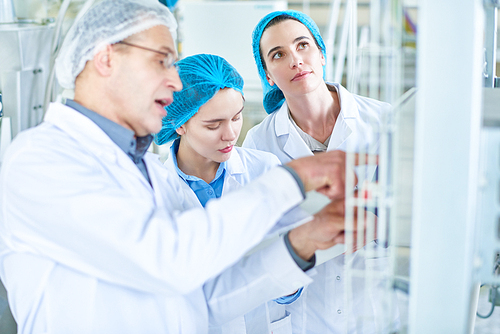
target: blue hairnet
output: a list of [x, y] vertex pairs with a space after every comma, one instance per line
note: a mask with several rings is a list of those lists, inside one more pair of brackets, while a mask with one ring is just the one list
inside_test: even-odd
[[[295, 18], [307, 27], [319, 46], [325, 58], [326, 58], [326, 49], [318, 28], [315, 22], [308, 16], [298, 11], [289, 10], [287, 11], [275, 11], [265, 16], [257, 25], [253, 32], [252, 39], [253, 54], [258, 70], [262, 84], [264, 97], [263, 100], [263, 104], [266, 111], [269, 114], [278, 109], [283, 103], [285, 98], [282, 91], [276, 85], [272, 86], [268, 83], [262, 61], [260, 50], [260, 42], [263, 32], [270, 21], [276, 17], [281, 16], [287, 16]], [[326, 75], [323, 72], [323, 77]]]
[[182, 59], [177, 62], [179, 75], [183, 85], [182, 91], [173, 93], [173, 103], [166, 107], [167, 114], [162, 121], [162, 128], [159, 133], [155, 135], [155, 142], [160, 145], [169, 142], [177, 137], [176, 129], [180, 127], [198, 112], [199, 108], [207, 102], [220, 90], [224, 88], [231, 88], [239, 92], [243, 95], [243, 87], [244, 83], [243, 79], [234, 67], [229, 64], [226, 60], [219, 56], [207, 54], [199, 54]]

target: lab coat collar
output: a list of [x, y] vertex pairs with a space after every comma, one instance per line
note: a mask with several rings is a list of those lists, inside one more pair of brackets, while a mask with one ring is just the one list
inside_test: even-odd
[[[226, 162], [226, 180], [228, 175], [243, 174], [247, 171], [238, 151], [241, 148], [234, 147], [230, 157]], [[168, 156], [170, 157], [165, 161], [165, 167], [171, 171], [177, 174], [177, 170], [172, 156]], [[172, 150], [171, 152], [170, 154], [172, 154]]]
[[[222, 195], [229, 190], [227, 189], [238, 189], [243, 186], [232, 176], [238, 174], [242, 174], [246, 172], [246, 169], [238, 152], [239, 148], [235, 148], [231, 154], [230, 158], [227, 161], [226, 170]], [[182, 181], [181, 184], [187, 199], [189, 201], [193, 204], [201, 207], [201, 204], [195, 194], [186, 182]], [[164, 164], [164, 165], [168, 170], [178, 176], [177, 171], [174, 161], [170, 155]]]
[[[171, 154], [164, 163], [165, 170], [168, 171], [177, 177], [180, 181], [179, 183], [181, 188], [183, 191], [182, 195], [184, 199], [184, 202], [187, 207], [203, 207], [200, 202], [196, 195], [185, 181], [178, 175], [174, 160], [173, 160]], [[182, 196], [179, 193], [178, 196]]]
[[337, 83], [328, 84], [333, 86], [337, 89], [340, 107], [340, 112], [337, 118], [330, 140], [329, 144], [327, 149], [328, 151], [337, 149], [343, 142], [345, 142], [352, 132], [352, 130], [349, 124], [356, 121], [359, 116], [359, 112], [356, 101], [351, 93], [346, 90], [343, 86]]
[[228, 189], [234, 190], [243, 187], [234, 176], [234, 175], [238, 174], [242, 174], [246, 172], [246, 169], [238, 151], [240, 149], [235, 147], [230, 157], [227, 161], [226, 172], [223, 188], [223, 194], [231, 190]]
[[[171, 145], [170, 150], [169, 160], [173, 160], [172, 161], [174, 168], [174, 172], [176, 172], [185, 182], [192, 181], [199, 182], [201, 179], [193, 175], [189, 175], [184, 173], [178, 166], [177, 158], [176, 155], [178, 151], [180, 143], [180, 137], [173, 141]], [[219, 179], [224, 172], [227, 168], [227, 163], [223, 162], [220, 163], [215, 176], [213, 180], [209, 184], [218, 179]]]
[[[332, 150], [336, 149], [351, 135], [352, 131], [350, 123], [355, 121], [359, 116], [359, 111], [355, 100], [352, 94], [347, 91], [343, 86], [337, 83], [328, 83], [328, 85], [335, 87], [338, 93], [339, 101], [341, 109], [333, 130], [327, 150]], [[293, 159], [313, 154], [307, 145], [303, 140], [295, 140], [300, 136], [288, 117], [288, 108], [286, 100], [281, 107], [276, 113], [275, 124], [275, 132], [277, 137], [286, 136], [283, 147], [283, 151], [289, 155]]]
[[[111, 164], [117, 164], [137, 178], [152, 192], [151, 186], [139, 169], [125, 152], [111, 140], [111, 139], [100, 127], [87, 117], [72, 108], [60, 103], [51, 103], [44, 118], [44, 121], [53, 124], [71, 136], [84, 148], [93, 154], [99, 159]], [[146, 166], [148, 167], [150, 159]]]
[[275, 129], [276, 137], [284, 137], [283, 150], [291, 159], [296, 159], [301, 157], [313, 155], [313, 154], [305, 142], [301, 139], [299, 134], [296, 129], [291, 122], [288, 116], [288, 106], [286, 100], [281, 107], [276, 113], [275, 124]]
[[359, 117], [359, 112], [356, 101], [355, 102], [354, 96], [341, 85], [337, 83], [328, 83], [328, 85], [333, 86], [337, 89], [341, 111], [340, 113], [342, 114], [344, 119], [351, 119]]
[[291, 128], [289, 123], [290, 123], [288, 116], [288, 106], [286, 100], [277, 112], [276, 110], [275, 129], [277, 138], [278, 137], [284, 135], [288, 135], [292, 129]]
[[75, 138], [82, 145], [94, 150], [96, 146], [100, 146], [104, 149], [109, 149], [114, 146], [114, 147], [119, 148], [100, 127], [87, 117], [70, 107], [59, 103], [51, 103], [44, 117], [44, 121], [55, 125], [62, 130]]
[[239, 148], [235, 147], [234, 148], [229, 159], [227, 160], [227, 164], [226, 168], [227, 172], [231, 175], [238, 174], [242, 174], [246, 172], [246, 169], [238, 152]]
[[[161, 163], [159, 155], [147, 151], [144, 157], [144, 161], [147, 167], [150, 171], [153, 167], [155, 169], [155, 173], [149, 173], [150, 180], [152, 185], [153, 185], [152, 189], [155, 195], [155, 203], [158, 207], [165, 206], [165, 204], [163, 200], [164, 196], [163, 195], [164, 187], [158, 186], [170, 177], [172, 177], [172, 175]], [[147, 189], [151, 189], [150, 185]]]

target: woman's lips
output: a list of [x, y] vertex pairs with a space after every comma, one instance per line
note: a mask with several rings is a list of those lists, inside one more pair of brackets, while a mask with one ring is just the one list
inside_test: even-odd
[[233, 145], [231, 145], [223, 149], [218, 150], [222, 153], [227, 153], [231, 152], [232, 148], [233, 150]]
[[302, 79], [308, 76], [311, 72], [309, 71], [303, 71], [301, 72], [296, 74], [292, 79], [292, 81], [294, 81]]

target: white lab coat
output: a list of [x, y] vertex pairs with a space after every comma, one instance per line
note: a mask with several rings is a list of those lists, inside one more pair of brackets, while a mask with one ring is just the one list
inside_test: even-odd
[[[49, 108], [42, 124], [19, 134], [7, 150], [0, 174], [0, 274], [8, 293], [10, 305], [20, 333], [207, 333], [209, 324], [221, 324], [247, 312], [267, 300], [289, 293], [310, 282], [310, 278], [297, 267], [281, 240], [243, 260], [238, 261], [250, 248], [257, 244], [283, 213], [301, 201], [302, 196], [294, 178], [282, 168], [273, 168], [259, 180], [218, 200], [211, 201], [205, 209], [184, 210], [184, 196], [179, 179], [163, 167], [155, 155], [147, 153], [144, 158], [152, 183], [152, 187], [127, 155], [92, 121], [73, 109], [54, 102]], [[210, 284], [211, 291], [203, 291], [204, 283]]]
[[[370, 287], [364, 285], [364, 280], [354, 280], [352, 287], [353, 299], [349, 303], [349, 310], [344, 303], [344, 255], [340, 255], [317, 266], [311, 271], [314, 281], [303, 292], [300, 298], [285, 308], [292, 314], [293, 334], [360, 333], [379, 333], [381, 326], [378, 322], [382, 319], [381, 315], [385, 308], [385, 281], [373, 280]], [[337, 88], [341, 109], [330, 139], [328, 150], [348, 150], [352, 152], [362, 151], [375, 153], [378, 148], [378, 135], [376, 130], [380, 124], [380, 114], [390, 108], [390, 104], [352, 94], [339, 84], [332, 84]], [[243, 144], [244, 147], [258, 149], [275, 154], [283, 164], [293, 159], [314, 155], [289, 119], [286, 101], [279, 110], [269, 115], [259, 124], [249, 130]], [[363, 270], [366, 266], [381, 271], [387, 268], [387, 257], [374, 258], [365, 260], [361, 252], [356, 252], [352, 263], [353, 268]], [[371, 325], [367, 328], [359, 329], [354, 319], [367, 319]], [[358, 177], [371, 179], [374, 169], [367, 169], [363, 172], [371, 175], [362, 176], [358, 170]], [[370, 297], [366, 298], [365, 291], [369, 292]], [[398, 312], [394, 312], [396, 319]]]
[[[379, 141], [375, 130], [380, 124], [380, 115], [382, 111], [391, 108], [389, 104], [372, 99], [352, 94], [339, 84], [331, 84], [337, 88], [340, 102], [341, 110], [334, 127], [327, 150], [347, 150], [356, 152], [361, 150], [378, 150], [378, 145], [372, 145]], [[242, 147], [257, 149], [273, 153], [278, 157], [282, 164], [297, 158], [314, 155], [288, 118], [287, 104], [285, 101], [281, 108], [269, 115], [259, 124], [248, 131]]]
[[[292, 334], [291, 317], [288, 316], [284, 305], [281, 305], [272, 300], [261, 305], [245, 315], [237, 318], [221, 326], [212, 326], [210, 329], [210, 334], [272, 334]], [[257, 150], [235, 147], [230, 157], [227, 161], [222, 196], [241, 188], [273, 167], [281, 163], [274, 154]], [[286, 216], [275, 227], [283, 228], [288, 225], [296, 223], [299, 220], [306, 218], [307, 214], [297, 209], [295, 209]], [[189, 201], [188, 205], [192, 205], [196, 207], [202, 207], [196, 195], [186, 182], [181, 181], [182, 187]], [[177, 173], [172, 155], [165, 162], [165, 166], [174, 173]], [[269, 238], [276, 239], [275, 233], [271, 231]], [[211, 289], [211, 284], [207, 284], [204, 289]]]

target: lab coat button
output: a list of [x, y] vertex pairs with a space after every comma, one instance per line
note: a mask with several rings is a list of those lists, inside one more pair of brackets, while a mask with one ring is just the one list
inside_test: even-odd
[[212, 189], [211, 191], [210, 189], [208, 192], [209, 195], [212, 195], [213, 193]]
[[337, 312], [339, 314], [341, 314], [342, 313], [340, 309], [338, 309]]
[[337, 280], [339, 281], [340, 280], [340, 276], [337, 276], [336, 279]]

